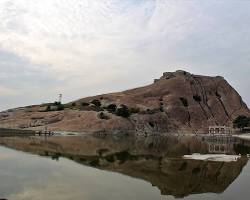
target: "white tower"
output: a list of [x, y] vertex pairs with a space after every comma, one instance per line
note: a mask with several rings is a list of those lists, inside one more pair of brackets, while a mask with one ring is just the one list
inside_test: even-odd
[[62, 94], [59, 94], [59, 101], [57, 102], [61, 103], [62, 101]]

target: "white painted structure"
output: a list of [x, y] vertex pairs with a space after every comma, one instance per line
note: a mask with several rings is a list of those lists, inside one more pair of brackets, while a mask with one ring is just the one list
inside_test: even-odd
[[61, 103], [62, 101], [62, 94], [59, 94], [59, 97], [58, 102]]
[[209, 134], [232, 134], [232, 131], [230, 127], [224, 126], [209, 126]]

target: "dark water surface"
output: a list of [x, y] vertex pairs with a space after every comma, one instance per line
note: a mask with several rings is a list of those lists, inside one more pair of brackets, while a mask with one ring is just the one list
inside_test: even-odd
[[[125, 137], [110, 136], [98, 137], [86, 136], [82, 137], [62, 137], [40, 138], [35, 137], [25, 138], [0, 138], [0, 199], [5, 198], [9, 200], [60, 200], [133, 200], [174, 199], [179, 198], [196, 200], [200, 199], [211, 200], [223, 199], [228, 200], [233, 200], [237, 199], [246, 200], [250, 199], [250, 165], [246, 156], [250, 151], [250, 142], [232, 138], [223, 139], [190, 137], [135, 137], [131, 136]], [[226, 162], [222, 159], [216, 161], [185, 159], [181, 156], [194, 153], [211, 154], [219, 154], [223, 153], [231, 155], [243, 154], [238, 160]]]

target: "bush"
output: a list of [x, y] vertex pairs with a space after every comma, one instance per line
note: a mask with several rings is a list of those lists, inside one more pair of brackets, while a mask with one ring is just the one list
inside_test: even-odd
[[75, 107], [76, 105], [76, 103], [74, 101], [71, 105], [73, 106], [71, 107]]
[[47, 112], [51, 111], [51, 107], [52, 106], [48, 105], [45, 110]]
[[152, 115], [158, 113], [160, 110], [162, 112], [163, 111], [164, 112], [163, 108], [162, 111], [161, 110], [161, 108], [156, 108], [154, 109], [150, 110], [152, 109], [148, 109], [140, 111], [140, 114], [148, 114]]
[[106, 115], [104, 114], [106, 113], [100, 112], [98, 115], [99, 118], [101, 119], [105, 119], [106, 120], [110, 118]]
[[164, 108], [161, 106], [159, 110], [161, 111], [159, 112], [164, 112]]
[[83, 106], [89, 106], [89, 103], [83, 102], [82, 101], [81, 106], [85, 107]]
[[250, 118], [243, 115], [241, 115], [237, 117], [233, 122], [234, 127], [237, 128], [235, 127], [242, 129], [250, 125]]
[[54, 104], [56, 106], [61, 105], [61, 102], [59, 102], [55, 101]]
[[153, 128], [154, 128], [155, 124], [152, 122], [147, 123]]
[[98, 107], [102, 106], [101, 105], [101, 102], [99, 100], [95, 99], [91, 101], [91, 103]]
[[116, 114], [116, 115], [126, 118], [128, 118], [130, 116], [130, 112], [127, 106], [125, 105], [121, 105], [118, 109], [117, 107]]
[[193, 98], [196, 102], [201, 102], [201, 97], [198, 95], [194, 95]]
[[64, 110], [64, 105], [60, 104], [58, 105], [57, 106], [57, 111], [59, 111]]
[[164, 112], [164, 103], [162, 102], [160, 102], [160, 109], [159, 107], [160, 112]]
[[114, 113], [116, 112], [117, 106], [115, 104], [111, 104], [106, 107], [106, 108], [109, 112]]
[[180, 99], [184, 107], [188, 107], [188, 103], [187, 99], [186, 99], [182, 97]]
[[140, 112], [140, 109], [138, 108], [133, 108], [133, 107], [129, 109], [130, 114], [135, 114]]

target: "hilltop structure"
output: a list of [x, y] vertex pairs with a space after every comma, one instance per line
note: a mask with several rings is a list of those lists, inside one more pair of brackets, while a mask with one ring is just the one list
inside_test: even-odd
[[212, 134], [232, 134], [233, 130], [232, 132], [232, 128], [225, 126], [209, 126], [209, 133]]

